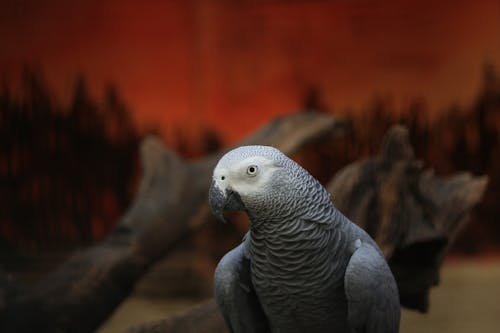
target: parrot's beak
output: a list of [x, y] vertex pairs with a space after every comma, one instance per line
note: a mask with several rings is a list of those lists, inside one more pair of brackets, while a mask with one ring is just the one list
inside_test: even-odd
[[238, 193], [235, 192], [229, 189], [221, 190], [214, 180], [212, 183], [209, 192], [209, 204], [215, 217], [221, 222], [226, 223], [223, 213], [225, 210], [230, 211], [241, 210], [245, 208]]

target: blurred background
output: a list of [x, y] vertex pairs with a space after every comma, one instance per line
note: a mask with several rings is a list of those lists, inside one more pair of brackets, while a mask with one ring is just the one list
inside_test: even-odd
[[[322, 151], [309, 167], [324, 182], [337, 170], [350, 162], [377, 153], [384, 132], [394, 122], [408, 125], [417, 157], [444, 176], [464, 169], [491, 179], [482, 203], [473, 211], [471, 220], [453, 247], [444, 269], [441, 284], [432, 294], [430, 315], [404, 312], [403, 332], [469, 331], [481, 327], [483, 332], [495, 332], [499, 322], [500, 236], [500, 192], [500, 0], [397, 1], [349, 0], [216, 0], [124, 1], [0, 0], [0, 254], [2, 269], [29, 283], [53, 268], [72, 251], [104, 239], [130, 204], [139, 180], [138, 145], [145, 134], [158, 134], [168, 147], [187, 159], [195, 159], [233, 144], [277, 116], [298, 111], [315, 110], [353, 119], [353, 135], [335, 153]], [[210, 276], [219, 254], [213, 233], [203, 232], [192, 238], [183, 253], [154, 268], [129, 299], [101, 331], [116, 331], [135, 317], [140, 321], [160, 317], [210, 295]], [[171, 290], [162, 289], [165, 279], [184, 282]], [[200, 260], [198, 253], [211, 256], [210, 260]]]

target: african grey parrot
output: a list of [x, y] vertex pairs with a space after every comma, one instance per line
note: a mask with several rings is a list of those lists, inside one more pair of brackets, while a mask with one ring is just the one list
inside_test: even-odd
[[250, 229], [240, 245], [225, 255], [218, 265], [215, 274], [215, 298], [231, 332], [345, 332], [390, 333], [399, 331], [400, 307], [398, 292], [395, 280], [379, 248], [368, 234], [350, 221], [335, 208], [326, 189], [304, 169], [275, 148], [264, 146], [244, 146], [232, 150], [222, 157], [214, 169], [212, 183], [209, 194], [209, 202], [215, 216], [224, 222], [223, 210], [244, 210], [250, 218]]

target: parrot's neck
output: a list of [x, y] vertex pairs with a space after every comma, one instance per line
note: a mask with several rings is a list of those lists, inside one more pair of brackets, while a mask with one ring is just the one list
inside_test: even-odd
[[[341, 213], [336, 210], [330, 202], [324, 207], [317, 207], [321, 214], [306, 214], [275, 217], [269, 214], [265, 219], [258, 214], [250, 215], [251, 225], [250, 229], [251, 239], [250, 250], [256, 265], [266, 269], [273, 267], [280, 269], [284, 268], [298, 271], [303, 270], [303, 263], [297, 261], [298, 256], [315, 262], [316, 267], [320, 267], [335, 258], [335, 252], [342, 251], [346, 241], [344, 237], [346, 220]], [[272, 263], [276, 258], [280, 263]]]
[[[247, 211], [250, 219], [250, 224], [252, 264], [256, 270], [272, 271], [279, 275], [285, 270], [295, 271], [300, 275], [304, 270], [304, 266], [314, 263], [314, 267], [318, 268], [327, 267], [331, 268], [332, 258], [335, 262], [336, 252], [343, 253], [343, 245], [347, 242], [343, 239], [345, 234], [346, 220], [343, 216], [334, 206], [327, 191], [316, 181], [309, 182], [296, 196], [284, 196], [288, 200], [276, 200], [271, 204], [254, 207]], [[310, 262], [303, 263], [300, 258]], [[289, 274], [292, 278], [295, 274]], [[322, 275], [318, 270], [317, 274]], [[315, 276], [314, 280], [319, 280]]]
[[[342, 230], [345, 225], [345, 217], [332, 206], [330, 208], [324, 208], [322, 216], [316, 216], [311, 214], [299, 216], [292, 215], [285, 217], [268, 215], [264, 217], [259, 214], [249, 214], [250, 222], [250, 233], [252, 237], [252, 247], [267, 252], [277, 247], [283, 250], [283, 255], [287, 255], [286, 250], [291, 248], [295, 251], [302, 250], [305, 252], [314, 251], [328, 247], [332, 244], [342, 244]], [[278, 257], [280, 253], [272, 253]]]

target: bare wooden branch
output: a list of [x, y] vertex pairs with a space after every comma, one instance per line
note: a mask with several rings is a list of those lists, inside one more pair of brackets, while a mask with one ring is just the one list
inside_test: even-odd
[[[32, 290], [23, 292], [2, 310], [0, 327], [2, 332], [93, 332], [131, 291], [136, 281], [142, 276], [149, 266], [159, 259], [181, 239], [211, 218], [207, 204], [207, 196], [211, 173], [216, 162], [223, 152], [196, 162], [186, 162], [165, 148], [157, 138], [150, 137], [145, 139], [141, 147], [143, 175], [137, 195], [133, 203], [110, 236], [103, 242], [75, 254], [58, 268], [43, 279]], [[311, 141], [323, 139], [329, 135], [343, 133], [346, 122], [324, 115], [309, 113], [291, 115], [275, 120], [244, 141], [244, 144], [271, 144], [288, 154], [293, 154]]]
[[393, 126], [387, 133], [379, 156], [363, 161], [354, 163], [340, 170], [328, 186], [329, 190], [333, 195], [336, 206], [353, 221], [369, 232], [381, 247], [395, 275], [399, 288], [402, 305], [424, 312], [428, 310], [429, 305], [428, 296], [430, 288], [439, 283], [439, 270], [447, 250], [454, 240], [458, 232], [467, 221], [471, 210], [480, 200], [486, 188], [488, 181], [487, 177], [474, 177], [469, 173], [460, 173], [447, 177], [438, 177], [429, 170], [425, 170], [420, 162], [416, 160], [410, 143], [407, 129], [400, 126]]
[[229, 332], [225, 325], [223, 318], [214, 300], [210, 300], [192, 308], [180, 314], [174, 315], [165, 319], [137, 325], [130, 328], [125, 332], [130, 333], [165, 333], [172, 332], [193, 333], [204, 332], [208, 333], [213, 332], [222, 333]]

